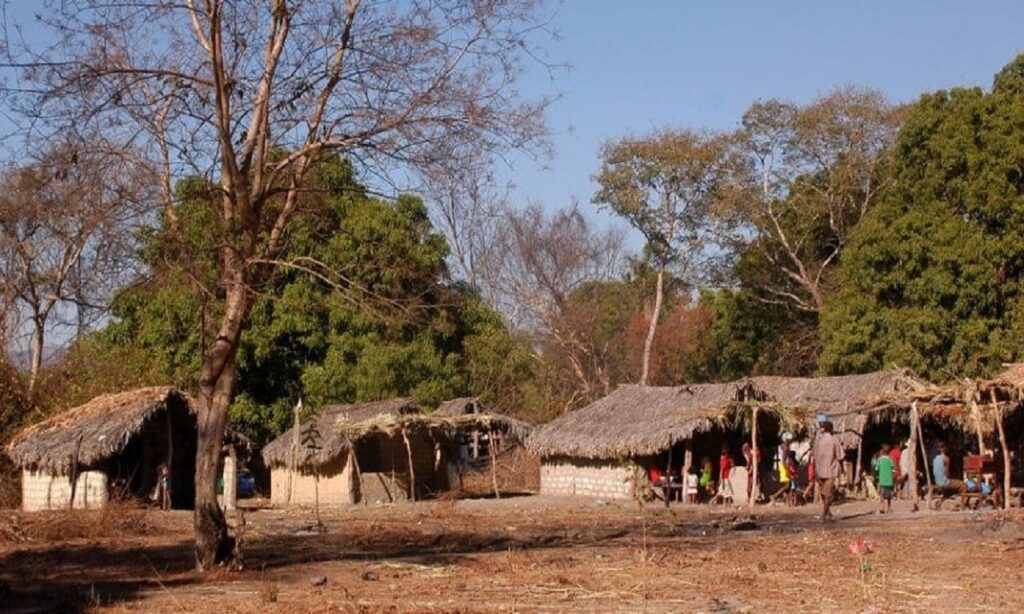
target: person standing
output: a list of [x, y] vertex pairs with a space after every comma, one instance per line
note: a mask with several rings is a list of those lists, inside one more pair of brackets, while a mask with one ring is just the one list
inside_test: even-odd
[[742, 447], [742, 451], [746, 465], [747, 473], [747, 500], [750, 501], [753, 495], [753, 487], [756, 469], [757, 461], [754, 457], [753, 449], [749, 442], [745, 442]]
[[890, 448], [889, 444], [883, 443], [879, 454], [874, 463], [874, 468], [877, 474], [880, 502], [880, 506], [879, 513], [891, 513], [891, 503], [897, 470], [890, 453]]
[[733, 462], [729, 454], [729, 447], [726, 445], [722, 445], [719, 461], [719, 483], [717, 497], [721, 499], [723, 502], [727, 501], [732, 503], [734, 499], [734, 494], [730, 478]]
[[820, 422], [821, 429], [815, 440], [812, 453], [815, 469], [815, 478], [821, 498], [822, 508], [822, 522], [832, 520], [831, 508], [834, 492], [835, 480], [840, 474], [844, 452], [839, 439], [833, 433], [833, 424], [829, 421]]
[[899, 492], [899, 487], [902, 483], [901, 464], [901, 450], [898, 442], [893, 445], [889, 446], [889, 455], [893, 463], [894, 469], [894, 496], [897, 498], [901, 498]]

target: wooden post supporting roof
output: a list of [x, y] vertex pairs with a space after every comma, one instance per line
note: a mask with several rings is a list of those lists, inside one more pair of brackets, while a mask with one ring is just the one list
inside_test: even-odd
[[1003, 503], [1004, 509], [1009, 509], [1010, 505], [1011, 474], [1010, 451], [1007, 445], [1007, 441], [1004, 427], [1002, 410], [997, 400], [995, 389], [993, 387], [990, 391], [991, 401], [995, 409], [996, 414], [995, 418], [1002, 451], [1003, 465]]
[[406, 429], [403, 427], [401, 431], [407, 454], [410, 484], [409, 491], [409, 497], [411, 501], [416, 501], [416, 488], [414, 464], [410, 440], [407, 435]]
[[911, 403], [910, 418], [910, 434], [907, 451], [910, 455], [909, 474], [908, 479], [913, 503], [916, 511], [919, 499], [917, 460], [918, 434], [917, 429], [918, 417], [917, 402], [916, 400]]
[[748, 504], [752, 509], [759, 496], [759, 467], [760, 453], [757, 443], [757, 429], [758, 407], [754, 406], [752, 410], [752, 431], [751, 435], [752, 445], [752, 477], [753, 483], [751, 487], [751, 496]]
[[914, 423], [918, 436], [918, 442], [924, 462], [925, 473], [927, 488], [925, 499], [928, 507], [930, 508], [933, 494], [933, 484], [931, 475], [930, 460], [928, 457], [927, 449], [922, 433], [919, 414], [915, 411], [914, 416]]

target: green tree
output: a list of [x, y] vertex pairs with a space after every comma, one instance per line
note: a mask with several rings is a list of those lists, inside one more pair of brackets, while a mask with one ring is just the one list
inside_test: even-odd
[[997, 367], [1001, 362], [1018, 358], [1024, 330], [1021, 278], [1024, 267], [1024, 61], [1021, 55], [996, 75], [992, 92], [961, 88], [924, 95], [912, 108], [889, 160], [892, 180], [879, 202], [857, 228], [842, 262], [841, 289], [822, 316], [822, 370], [833, 373], [866, 371], [896, 364], [913, 368], [925, 376], [942, 379], [951, 375], [980, 375]]
[[661, 132], [642, 138], [630, 137], [606, 144], [602, 149], [602, 166], [595, 178], [600, 187], [593, 199], [594, 203], [606, 207], [641, 233], [646, 241], [646, 249], [655, 266], [656, 276], [654, 303], [644, 347], [639, 383], [646, 386], [649, 378], [651, 354], [664, 299], [665, 277], [671, 266], [677, 276], [688, 281], [695, 280], [708, 253], [710, 209], [724, 199], [730, 183], [727, 179], [732, 168], [728, 138], [683, 130]]
[[[262, 443], [288, 426], [294, 401], [301, 394], [313, 404], [375, 400], [408, 394], [429, 406], [456, 395], [480, 391], [495, 399], [506, 396], [507, 389], [483, 389], [482, 363], [498, 375], [503, 387], [519, 377], [528, 351], [510, 337], [499, 317], [466, 287], [451, 284], [445, 262], [448, 252], [446, 242], [433, 228], [420, 199], [406, 195], [393, 202], [369, 197], [353, 176], [350, 164], [332, 158], [319, 164], [308, 183], [303, 205], [310, 213], [296, 229], [284, 257], [298, 263], [301, 268], [283, 269], [263, 288], [254, 302], [238, 353], [238, 388], [229, 414], [233, 425]], [[92, 364], [110, 364], [130, 352], [139, 352], [146, 367], [136, 380], [168, 381], [195, 390], [198, 362], [213, 333], [202, 324], [217, 315], [189, 288], [214, 278], [218, 237], [209, 227], [209, 192], [203, 182], [191, 180], [179, 185], [178, 220], [192, 246], [182, 251], [162, 227], [148, 233], [144, 258], [150, 269], [148, 278], [121, 291], [114, 302], [112, 321], [101, 332], [74, 348], [71, 358], [88, 356]], [[343, 272], [343, 286], [316, 276], [321, 267]], [[86, 373], [100, 376], [109, 370], [98, 367]], [[86, 382], [80, 387], [95, 390], [96, 382]]]

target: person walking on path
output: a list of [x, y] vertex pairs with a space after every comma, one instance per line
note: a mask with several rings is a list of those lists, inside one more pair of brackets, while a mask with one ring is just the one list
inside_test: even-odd
[[833, 433], [833, 424], [829, 421], [820, 422], [821, 429], [815, 440], [812, 453], [815, 469], [815, 478], [821, 498], [822, 508], [822, 521], [826, 522], [833, 519], [830, 509], [834, 493], [835, 480], [840, 474], [844, 452], [839, 439]]

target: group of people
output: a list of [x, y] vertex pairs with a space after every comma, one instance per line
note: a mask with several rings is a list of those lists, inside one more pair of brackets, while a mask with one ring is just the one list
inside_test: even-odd
[[[834, 519], [831, 510], [837, 488], [844, 474], [845, 451], [832, 423], [824, 416], [819, 416], [813, 443], [807, 457], [806, 480], [801, 479], [801, 468], [797, 452], [791, 448], [792, 437], [784, 433], [775, 458], [777, 481], [770, 494], [764, 491], [765, 500], [772, 502], [782, 501], [794, 506], [800, 499], [810, 501], [814, 491], [821, 506], [821, 519], [826, 522]], [[706, 500], [727, 503], [734, 499], [731, 475], [735, 467], [728, 445], [722, 445], [718, 461], [717, 482], [713, 462], [705, 455], [697, 466], [683, 468], [680, 481], [663, 474], [655, 467], [650, 468], [650, 478], [656, 486], [674, 486], [689, 504]], [[893, 500], [909, 495], [909, 478], [912, 471], [913, 451], [909, 449], [909, 441], [894, 443], [883, 443], [872, 459], [871, 466], [878, 492], [880, 513], [891, 513]], [[963, 502], [974, 492], [989, 496], [998, 507], [1001, 496], [1001, 482], [991, 476], [962, 480], [951, 477], [948, 449], [944, 442], [939, 442], [936, 453], [930, 460], [929, 468], [935, 491], [944, 496], [960, 496]], [[754, 496], [755, 473], [760, 464], [759, 453], [747, 442], [741, 447], [747, 475], [747, 498]]]

